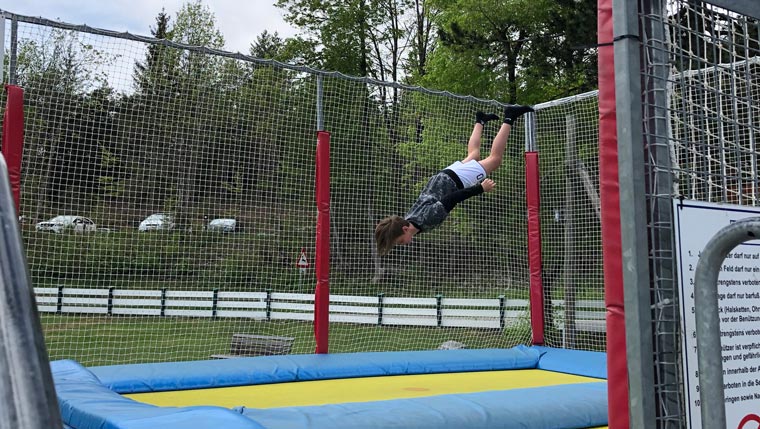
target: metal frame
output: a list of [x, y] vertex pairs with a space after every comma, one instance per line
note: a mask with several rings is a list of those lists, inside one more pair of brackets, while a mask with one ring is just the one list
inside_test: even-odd
[[614, 55], [619, 179], [621, 238], [627, 357], [630, 409], [630, 428], [655, 428], [655, 395], [654, 382], [650, 288], [649, 253], [647, 231], [647, 213], [645, 179], [646, 175], [643, 145], [640, 63], [639, 23], [638, 0], [613, 0]]
[[4, 67], [5, 61], [5, 17], [0, 13], [0, 83], [3, 83], [5, 78], [5, 65]]
[[4, 158], [0, 155], [0, 404], [0, 428], [16, 428], [39, 429], [60, 428], [62, 425], [40, 321], [31, 287], [8, 176], [8, 172]]
[[8, 83], [14, 86], [17, 82], [17, 78], [16, 74], [18, 49], [18, 21], [15, 17], [11, 17], [10, 51], [9, 66], [9, 74]]
[[[683, 390], [681, 383], [679, 348], [680, 329], [677, 310], [678, 294], [675, 272], [672, 199], [677, 193], [674, 187], [677, 167], [673, 165], [670, 143], [672, 139], [670, 85], [673, 78], [668, 57], [671, 47], [667, 44], [677, 36], [668, 33], [668, 0], [613, 0], [618, 155], [619, 167], [621, 237], [624, 276], [627, 358], [630, 399], [630, 427], [682, 428]], [[706, 400], [702, 401], [703, 427], [725, 427], [722, 381], [722, 373], [718, 373], [717, 378], [700, 382], [703, 390], [707, 384], [712, 387], [706, 394], [717, 398], [712, 406]], [[729, 10], [731, 19], [739, 14], [760, 19], [760, 3], [755, 0], [706, 0], [693, 3], [701, 8], [713, 6]], [[718, 346], [705, 345], [700, 339], [700, 375], [702, 375], [702, 353], [715, 353], [720, 358], [720, 332], [703, 334], [718, 342]], [[722, 155], [727, 150], [722, 145], [725, 132], [722, 121], [715, 126], [720, 145], [716, 151]], [[715, 174], [723, 177], [721, 201], [728, 202], [726, 178], [729, 172], [723, 170]], [[710, 303], [695, 305], [713, 311]], [[722, 93], [717, 93], [718, 105], [723, 106]], [[716, 415], [705, 417], [705, 408]], [[719, 329], [716, 314], [713, 329]]]
[[750, 16], [756, 19], [760, 19], [760, 3], [756, 0], [705, 0], [705, 2], [739, 13], [743, 15]]
[[[655, 396], [658, 404], [658, 423], [664, 428], [680, 428], [679, 417], [682, 413], [682, 395], [678, 388], [681, 371], [679, 353], [680, 338], [679, 334], [678, 293], [674, 278], [675, 255], [674, 248], [672, 201], [674, 178], [672, 160], [670, 154], [670, 97], [668, 84], [671, 71], [668, 55], [668, 41], [671, 37], [662, 19], [651, 19], [643, 22], [642, 47], [648, 60], [644, 66], [643, 93], [647, 108], [645, 113], [643, 150], [647, 159], [646, 172], [648, 180], [646, 202], [650, 220], [648, 232], [651, 249], [649, 253], [652, 291], [651, 305], [653, 322], [652, 348], [658, 359], [653, 368]], [[667, 0], [643, 0], [641, 13], [646, 16], [662, 17], [667, 16]]]

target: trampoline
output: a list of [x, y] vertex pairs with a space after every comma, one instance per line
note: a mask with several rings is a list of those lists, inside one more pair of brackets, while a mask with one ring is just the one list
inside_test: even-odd
[[271, 356], [202, 361], [107, 366], [86, 368], [71, 360], [53, 361], [51, 365], [63, 418], [68, 428], [164, 428], [168, 429], [317, 428], [577, 428], [604, 427], [607, 423], [606, 357], [605, 353], [519, 346], [511, 349], [451, 350]]

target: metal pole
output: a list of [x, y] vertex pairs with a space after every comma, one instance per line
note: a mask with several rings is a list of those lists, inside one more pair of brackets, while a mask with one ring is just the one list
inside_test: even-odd
[[524, 115], [525, 139], [525, 152], [534, 152], [538, 150], [536, 142], [536, 116], [534, 112], [530, 112]]
[[723, 377], [723, 367], [720, 330], [719, 303], [717, 285], [720, 268], [728, 253], [739, 244], [760, 238], [760, 217], [742, 219], [723, 228], [713, 236], [704, 248], [697, 264], [694, 281], [694, 290], [695, 314], [697, 341], [697, 355], [698, 359], [702, 428], [726, 428]]
[[614, 54], [618, 152], [620, 217], [627, 362], [629, 386], [630, 428], [651, 428], [656, 426], [653, 352], [648, 239], [647, 234], [647, 224], [644, 151], [642, 127], [639, 26], [638, 0], [613, 0]]
[[0, 156], [0, 404], [0, 428], [16, 428], [35, 429], [60, 428], [62, 425], [40, 321], [29, 277], [17, 220], [16, 210], [9, 182], [7, 169], [4, 158]]
[[15, 16], [11, 20], [11, 31], [10, 48], [9, 71], [9, 78], [8, 80], [9, 84], [13, 85], [17, 84], [16, 68], [17, 66], [17, 47], [18, 25], [18, 21]]
[[572, 349], [576, 348], [576, 279], [578, 255], [576, 253], [576, 236], [575, 232], [576, 202], [578, 198], [576, 191], [578, 185], [576, 180], [578, 164], [578, 158], [576, 150], [576, 118], [572, 113], [566, 116], [566, 148], [565, 171], [565, 183], [564, 230], [564, 314], [563, 347]]
[[654, 18], [645, 20], [642, 26], [647, 61], [646, 84], [643, 90], [647, 106], [645, 123], [646, 146], [650, 166], [647, 172], [648, 179], [650, 224], [657, 225], [649, 230], [651, 251], [650, 255], [653, 287], [655, 299], [654, 306], [654, 333], [652, 339], [654, 354], [657, 358], [654, 364], [658, 375], [657, 403], [659, 407], [660, 424], [662, 429], [679, 428], [679, 422], [661, 418], [667, 416], [678, 415], [682, 413], [678, 380], [680, 374], [678, 325], [677, 298], [677, 292], [673, 267], [675, 262], [672, 204], [672, 195], [675, 195], [673, 171], [675, 171], [670, 151], [670, 101], [668, 89], [671, 68], [667, 52], [670, 38], [666, 24], [668, 14], [665, 0], [648, 0], [643, 2], [643, 13]]
[[323, 76], [318, 74], [317, 79], [316, 107], [316, 119], [317, 131], [324, 131], [323, 114]]
[[5, 69], [5, 19], [4, 15], [0, 12], [0, 84], [4, 83], [5, 75], [4, 77]]

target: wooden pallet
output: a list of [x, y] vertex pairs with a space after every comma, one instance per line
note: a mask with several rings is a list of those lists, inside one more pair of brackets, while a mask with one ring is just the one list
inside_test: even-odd
[[211, 356], [212, 359], [224, 359], [238, 357], [253, 356], [286, 355], [290, 353], [294, 337], [288, 337], [274, 336], [243, 334], [233, 334], [230, 345], [230, 354], [216, 354]]

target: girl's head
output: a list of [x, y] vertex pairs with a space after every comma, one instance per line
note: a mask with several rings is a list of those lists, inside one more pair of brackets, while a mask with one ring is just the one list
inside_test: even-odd
[[375, 231], [375, 239], [377, 246], [379, 256], [387, 255], [395, 245], [410, 243], [414, 234], [414, 230], [410, 222], [403, 218], [397, 215], [393, 215], [382, 219], [377, 225]]

